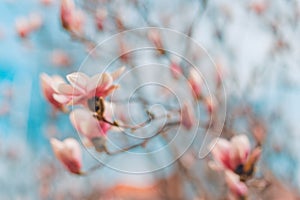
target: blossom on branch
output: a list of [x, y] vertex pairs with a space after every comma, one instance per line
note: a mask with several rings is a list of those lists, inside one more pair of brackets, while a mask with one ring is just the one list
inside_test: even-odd
[[77, 174], [81, 174], [82, 160], [82, 156], [80, 146], [78, 142], [74, 139], [72, 138], [68, 138], [63, 141], [60, 141], [54, 138], [53, 137], [50, 141], [53, 151], [56, 157], [65, 167], [67, 169], [72, 173]]
[[230, 141], [222, 138], [212, 141], [211, 146], [213, 147], [212, 151], [212, 155], [217, 166], [214, 166], [214, 169], [219, 170], [225, 170], [225, 177], [229, 187], [232, 192], [236, 194], [243, 194], [247, 191], [244, 186], [244, 182], [250, 178], [253, 174], [255, 167], [255, 165], [259, 157], [260, 157], [261, 151], [260, 147], [256, 147], [255, 149], [251, 150], [250, 142], [246, 135], [239, 135], [232, 137]]

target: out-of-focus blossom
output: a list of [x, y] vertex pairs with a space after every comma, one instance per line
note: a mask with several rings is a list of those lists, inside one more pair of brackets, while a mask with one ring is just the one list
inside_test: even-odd
[[39, 14], [33, 13], [28, 16], [30, 17], [23, 17], [16, 19], [15, 25], [17, 33], [20, 36], [18, 37], [24, 38], [28, 37], [31, 32], [38, 30], [41, 26], [43, 22], [42, 18]]
[[252, 175], [254, 168], [254, 166], [260, 156], [261, 152], [261, 148], [256, 148], [251, 151], [250, 143], [246, 135], [239, 135], [232, 137], [230, 141], [222, 138], [212, 141], [211, 146], [213, 147], [212, 152], [213, 157], [215, 161], [221, 169], [229, 170], [239, 175], [240, 175], [241, 179], [246, 178]]
[[182, 70], [179, 64], [179, 63], [174, 60], [172, 60], [170, 64], [170, 70], [172, 75], [175, 79], [179, 79], [182, 74]]
[[100, 122], [93, 116], [92, 112], [89, 111], [85, 109], [74, 109], [70, 114], [70, 120], [72, 124], [77, 131], [88, 139], [91, 140], [95, 138], [101, 137], [106, 135], [107, 131], [109, 130], [111, 126], [107, 123], [100, 121]]
[[53, 2], [53, 0], [40, 0], [40, 1], [42, 4], [47, 6], [52, 4]]
[[23, 18], [18, 18], [15, 23], [17, 34], [18, 32], [19, 37], [24, 38], [26, 38], [29, 34], [31, 32], [30, 27], [30, 25], [26, 18], [22, 17]]
[[181, 120], [182, 124], [185, 128], [189, 130], [190, 129], [192, 128], [195, 123], [195, 117], [193, 113], [193, 111], [190, 105], [186, 101], [186, 104], [185, 102], [181, 111]]
[[41, 86], [44, 96], [49, 103], [55, 108], [61, 110], [65, 110], [65, 108], [63, 104], [54, 99], [54, 95], [57, 91], [58, 85], [65, 82], [62, 77], [58, 76], [59, 75], [50, 76], [44, 73], [40, 75], [41, 85]]
[[131, 57], [129, 52], [128, 52], [129, 50], [127, 46], [123, 40], [121, 40], [119, 45], [120, 47], [120, 58], [123, 62], [128, 63]]
[[268, 7], [268, 5], [266, 1], [264, 0], [257, 0], [253, 2], [250, 5], [250, 9], [257, 13], [257, 14], [261, 14], [265, 12]]
[[107, 16], [107, 11], [104, 9], [100, 9], [96, 11], [96, 15], [95, 19], [98, 30], [102, 31], [104, 28], [104, 22]]
[[148, 37], [151, 42], [153, 43], [157, 50], [160, 54], [164, 54], [165, 52], [164, 47], [163, 49], [163, 45], [160, 34], [157, 30], [150, 30], [148, 33]]
[[87, 106], [87, 101], [94, 97], [105, 97], [114, 91], [119, 86], [114, 84], [113, 85], [113, 81], [117, 79], [120, 74], [126, 69], [123, 67], [118, 70], [112, 74], [104, 73], [97, 74], [91, 77], [81, 72], [77, 72], [67, 75], [67, 78], [70, 84], [64, 83], [59, 84], [57, 89], [59, 94], [54, 94], [54, 99], [64, 105], [69, 104], [81, 104]]
[[204, 103], [207, 110], [210, 114], [215, 110], [216, 104], [216, 99], [214, 97], [210, 96], [210, 97], [205, 98]]
[[40, 14], [35, 13], [31, 13], [29, 16], [29, 20], [31, 31], [33, 31], [37, 30], [42, 26], [43, 22], [43, 20]]
[[202, 79], [199, 73], [196, 69], [192, 68], [191, 67], [190, 73], [188, 79], [188, 81], [190, 85], [194, 98], [198, 100], [202, 98], [202, 93], [201, 89], [202, 85]]
[[82, 160], [82, 156], [80, 146], [78, 142], [74, 139], [72, 138], [68, 138], [63, 141], [60, 141], [54, 138], [52, 138], [50, 142], [54, 153], [58, 160], [72, 173], [77, 174], [81, 174]]
[[236, 174], [229, 170], [226, 170], [225, 173], [225, 180], [228, 186], [228, 187], [232, 193], [238, 197], [242, 197], [246, 196], [248, 192], [248, 188], [247, 188], [246, 184], [240, 181], [240, 177]]
[[76, 9], [75, 5], [73, 0], [63, 0], [61, 1], [60, 14], [62, 25], [65, 29], [74, 32], [81, 33], [83, 28], [84, 20], [84, 16], [81, 10]]
[[56, 66], [60, 67], [65, 66], [69, 66], [71, 64], [71, 60], [69, 56], [66, 52], [59, 50], [55, 50], [57, 51], [53, 51], [51, 57], [51, 62]]
[[267, 134], [265, 125], [262, 123], [258, 122], [252, 126], [252, 132], [254, 137], [259, 145], [261, 145], [264, 141], [266, 137]]
[[124, 31], [125, 29], [124, 23], [123, 22], [121, 16], [120, 17], [119, 15], [115, 17], [115, 23], [119, 31]]

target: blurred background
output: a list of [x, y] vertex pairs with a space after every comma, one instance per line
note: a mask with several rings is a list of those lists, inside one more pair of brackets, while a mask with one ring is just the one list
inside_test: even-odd
[[[85, 32], [89, 39], [99, 42], [120, 31], [120, 27], [114, 27], [112, 21], [99, 25], [99, 14], [95, 16], [94, 11], [106, 7], [108, 15], [119, 16], [127, 29], [155, 26], [167, 28], [186, 33], [191, 30], [193, 38], [203, 46], [224, 72], [226, 92], [235, 97], [228, 102], [244, 102], [251, 105], [257, 114], [268, 122], [268, 137], [263, 154], [265, 163], [274, 173], [279, 180], [294, 191], [300, 189], [299, 147], [300, 91], [300, 0], [244, 0], [238, 1], [220, 0], [202, 1], [190, 0], [140, 1], [138, 10], [131, 1], [116, 0], [107, 2], [103, 0], [95, 7], [96, 1], [79, 1], [75, 4], [85, 12]], [[152, 176], [126, 174], [105, 168], [88, 177], [76, 177], [61, 169], [54, 157], [49, 144], [49, 136], [75, 136], [67, 115], [56, 114], [42, 96], [39, 77], [42, 72], [65, 75], [77, 70], [82, 62], [88, 54], [88, 41], [71, 36], [60, 24], [60, 0], [2, 0], [0, 4], [0, 164], [0, 199], [93, 199], [94, 188], [106, 188], [102, 193], [110, 193], [107, 189], [115, 185], [130, 180], [131, 185], [149, 185], [154, 181]], [[29, 19], [35, 26], [34, 30], [24, 33], [24, 25]], [[115, 186], [119, 193], [134, 190], [123, 186]], [[150, 191], [136, 190], [136, 195], [144, 194], [153, 195]], [[93, 158], [87, 154], [86, 163], [94, 163]], [[193, 24], [193, 30], [189, 29], [189, 24]], [[102, 26], [106, 27], [104, 32]]]

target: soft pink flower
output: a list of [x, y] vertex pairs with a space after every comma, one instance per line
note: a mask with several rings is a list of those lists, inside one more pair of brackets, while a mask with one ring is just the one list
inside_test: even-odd
[[223, 167], [223, 168], [228, 169], [234, 172], [236, 171], [238, 167], [245, 164], [249, 157], [251, 148], [250, 143], [246, 135], [237, 135], [239, 136], [235, 136], [229, 141], [225, 139], [221, 138], [216, 140], [212, 142], [213, 147], [212, 152], [213, 157], [215, 161]]
[[242, 197], [246, 195], [248, 191], [246, 184], [240, 181], [240, 177], [236, 174], [229, 170], [226, 170], [225, 173], [225, 180], [228, 186], [228, 187], [233, 194], [239, 197]]
[[44, 96], [48, 102], [52, 104], [56, 109], [63, 110], [64, 108], [63, 104], [62, 104], [54, 99], [53, 95], [57, 92], [58, 85], [65, 82], [62, 77], [56, 75], [52, 76], [47, 75], [47, 74], [44, 73], [40, 75], [41, 86]]
[[82, 32], [83, 24], [84, 20], [84, 16], [82, 12], [81, 11], [76, 9], [75, 5], [73, 0], [63, 0], [61, 1], [60, 14], [62, 25], [65, 29], [76, 32]]
[[191, 107], [188, 103], [184, 103], [183, 107], [181, 111], [181, 121], [184, 127], [189, 130], [190, 129], [192, 128], [195, 123], [195, 117], [193, 111]]
[[42, 18], [39, 14], [35, 13], [31, 13], [28, 17], [23, 17], [16, 19], [15, 25], [17, 33], [20, 36], [18, 37], [24, 38], [28, 37], [31, 32], [38, 30], [41, 26], [43, 22]]
[[51, 62], [56, 66], [60, 67], [65, 66], [69, 66], [71, 64], [71, 60], [68, 54], [65, 52], [61, 50], [56, 50], [52, 52], [51, 58]]
[[107, 16], [107, 11], [104, 9], [100, 9], [96, 11], [96, 15], [95, 19], [98, 30], [102, 31], [104, 28], [104, 22]]
[[29, 34], [31, 31], [30, 23], [29, 23], [28, 19], [27, 19], [23, 17], [22, 18], [18, 18], [15, 23], [16, 31], [19, 36], [19, 37], [24, 38], [26, 38]]
[[84, 109], [74, 109], [70, 114], [70, 120], [75, 129], [81, 134], [88, 139], [91, 140], [94, 138], [105, 136], [107, 132], [111, 127], [111, 125], [107, 123], [100, 121], [99, 121], [94, 117], [92, 112], [88, 110]]
[[97, 74], [91, 77], [90, 77], [83, 73], [77, 72], [67, 75], [67, 80], [71, 84], [63, 83], [58, 86], [58, 94], [54, 94], [54, 99], [64, 105], [69, 104], [80, 104], [87, 105], [87, 100], [93, 97], [105, 97], [112, 93], [119, 86], [114, 84], [113, 85], [113, 81], [117, 79], [124, 70], [125, 68], [123, 67], [116, 71], [111, 74], [105, 73]]
[[78, 142], [74, 139], [72, 138], [68, 138], [63, 141], [60, 141], [54, 138], [53, 137], [50, 141], [53, 151], [58, 160], [72, 173], [77, 174], [81, 174], [82, 160], [82, 156], [80, 146]]
[[192, 68], [191, 67], [190, 73], [188, 79], [188, 81], [190, 85], [192, 92], [193, 95], [195, 99], [201, 99], [202, 95], [201, 87], [202, 85], [202, 79], [199, 73], [196, 69]]

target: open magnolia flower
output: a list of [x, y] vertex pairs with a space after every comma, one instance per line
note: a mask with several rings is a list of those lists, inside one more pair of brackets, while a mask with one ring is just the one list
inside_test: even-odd
[[219, 170], [225, 170], [226, 181], [227, 181], [229, 187], [233, 193], [243, 193], [246, 191], [244, 187], [245, 184], [240, 181], [245, 181], [252, 176], [254, 171], [255, 165], [260, 156], [261, 152], [260, 146], [251, 151], [250, 143], [246, 135], [238, 135], [233, 137], [232, 137], [230, 141], [222, 138], [214, 140], [211, 144], [212, 150], [212, 154], [216, 165], [213, 165], [214, 169]]
[[245, 168], [251, 167], [253, 166], [247, 166], [253, 164], [256, 162], [260, 155], [261, 151], [259, 148], [254, 149], [251, 153], [251, 150], [250, 143], [246, 135], [237, 135], [239, 136], [235, 136], [229, 141], [227, 140], [222, 138], [214, 140], [211, 145], [212, 147], [213, 145], [212, 154], [214, 159], [221, 167], [232, 171], [238, 174], [241, 174]]
[[72, 138], [68, 138], [63, 141], [60, 141], [54, 138], [53, 137], [50, 141], [53, 151], [58, 160], [72, 173], [77, 174], [81, 174], [82, 160], [82, 156], [80, 146], [78, 142], [74, 139]]
[[66, 83], [61, 83], [57, 86], [56, 91], [57, 91], [53, 96], [54, 99], [61, 104], [65, 105], [69, 105], [74, 104], [72, 105], [81, 104], [87, 107], [88, 100], [94, 97], [101, 97], [105, 98], [105, 97], [113, 92], [119, 86], [112, 83], [121, 75], [125, 68], [124, 66], [111, 74], [105, 72], [103, 73], [97, 74], [91, 77], [83, 73], [79, 72], [72, 73], [66, 76], [70, 84]]
[[63, 104], [54, 99], [53, 95], [58, 91], [57, 89], [59, 84], [64, 83], [66, 83], [65, 82], [62, 77], [58, 76], [59, 75], [50, 76], [44, 73], [40, 75], [41, 86], [43, 93], [44, 96], [49, 103], [55, 108], [61, 110], [65, 110], [65, 108]]

